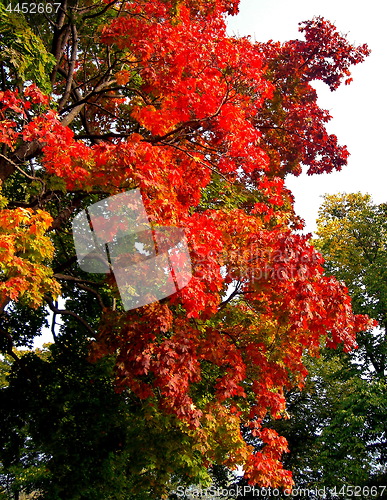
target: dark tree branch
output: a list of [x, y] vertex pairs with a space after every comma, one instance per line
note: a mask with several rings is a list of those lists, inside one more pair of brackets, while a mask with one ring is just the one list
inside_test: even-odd
[[12, 336], [4, 329], [0, 326], [0, 333], [6, 340], [7, 347], [5, 353], [11, 357], [17, 364], [26, 375], [28, 380], [33, 381], [33, 378], [31, 372], [25, 363], [23, 359], [18, 356], [14, 351], [14, 346]]
[[51, 311], [57, 314], [62, 315], [67, 315], [72, 317], [87, 329], [88, 332], [95, 338], [96, 334], [89, 324], [86, 321], [73, 311], [65, 309], [61, 309], [57, 308], [51, 298], [46, 295], [44, 297]]
[[110, 86], [116, 80], [110, 80], [103, 82], [86, 96], [81, 103], [77, 103], [70, 112], [70, 113], [63, 118], [61, 122], [63, 126], [68, 126], [76, 117], [81, 112], [85, 105], [88, 101], [95, 93], [100, 91], [105, 88]]
[[[55, 312], [53, 312], [52, 320], [51, 325], [51, 332], [55, 343], [57, 339], [55, 329], [56, 324], [57, 326], [56, 319], [57, 313]], [[58, 303], [59, 302], [55, 301], [55, 307], [58, 307]]]
[[126, 138], [132, 135], [132, 132], [124, 133], [116, 133], [112, 132], [101, 134], [97, 134], [89, 133], [86, 131], [88, 133], [84, 134], [80, 134], [75, 136], [76, 139], [87, 139], [94, 140], [92, 139], [99, 140], [113, 138]]
[[236, 285], [236, 287], [229, 297], [220, 303], [218, 310], [218, 312], [224, 308], [234, 297], [240, 294], [240, 289], [242, 285], [242, 281], [238, 281]]
[[55, 273], [54, 276], [55, 278], [67, 281], [71, 281], [82, 284], [89, 284], [95, 286], [100, 286], [99, 284], [93, 281], [87, 280], [80, 278], [75, 277], [70, 275], [66, 275], [61, 273]]
[[49, 229], [50, 230], [59, 229], [63, 223], [67, 221], [72, 213], [81, 205], [82, 201], [87, 195], [82, 193], [74, 197], [70, 204], [63, 210], [59, 213], [53, 221]]
[[2, 301], [2, 303], [0, 305], [0, 316], [4, 313], [5, 309], [7, 306], [11, 301], [11, 299], [7, 297]]
[[[92, 288], [96, 286], [101, 286], [100, 284], [87, 280], [80, 279], [69, 275], [65, 275], [57, 273], [53, 277], [66, 281], [72, 281], [76, 283], [79, 288], [89, 292], [93, 294], [97, 299], [100, 306], [102, 310], [105, 309], [105, 304], [104, 304], [101, 296], [98, 291]], [[94, 285], [92, 287], [87, 285]]]
[[54, 269], [53, 270], [54, 274], [58, 274], [67, 269], [78, 261], [76, 256], [71, 256], [73, 257], [69, 257], [67, 261], [59, 265]]
[[100, 11], [96, 13], [87, 15], [82, 18], [82, 22], [83, 21], [97, 17], [103, 14], [119, 0], [114, 0], [109, 3]]
[[[202, 160], [196, 158], [187, 150], [174, 144], [168, 143], [160, 143], [163, 145], [171, 147], [180, 151], [186, 154], [187, 156], [203, 165], [205, 167], [212, 171], [224, 179], [226, 182], [231, 184], [231, 181], [224, 175], [220, 172], [213, 166], [209, 164], [209, 159], [205, 162]], [[145, 139], [144, 139], [145, 142], [151, 142]]]
[[198, 129], [204, 123], [209, 122], [218, 116], [220, 113], [224, 104], [226, 103], [229, 96], [229, 88], [227, 84], [227, 89], [216, 111], [211, 115], [202, 119], [196, 119], [188, 121], [183, 123], [175, 129], [169, 132], [162, 136], [155, 136], [148, 141], [152, 143], [165, 141], [165, 139], [178, 134], [182, 131], [186, 129]]
[[14, 346], [13, 344], [13, 340], [10, 334], [4, 329], [0, 327], [0, 332], [2, 336], [6, 339], [6, 348], [5, 353], [11, 357], [19, 364], [20, 364], [21, 360], [13, 350]]
[[61, 5], [58, 11], [57, 18], [54, 30], [54, 36], [53, 36], [51, 52], [54, 56], [57, 62], [51, 73], [51, 84], [55, 83], [56, 76], [60, 63], [61, 58], [65, 47], [68, 41], [71, 31], [69, 25], [64, 25], [67, 13], [67, 0], [62, 0]]
[[4, 155], [0, 153], [0, 158], [7, 162], [13, 166], [15, 170], [17, 170], [23, 175], [30, 180], [35, 181], [39, 181], [42, 185], [42, 193], [44, 193], [45, 189], [45, 185], [44, 181], [40, 178], [38, 177], [32, 176], [26, 173], [22, 168], [9, 158]]
[[3, 155], [0, 156], [0, 180], [4, 182], [16, 170], [16, 166], [21, 164], [37, 156], [41, 152], [43, 145], [39, 140], [35, 140], [30, 142], [25, 142], [14, 152], [7, 157]]
[[101, 295], [93, 288], [89, 286], [82, 284], [78, 282], [78, 287], [93, 294], [97, 299], [99, 305], [102, 311], [103, 310], [105, 309], [105, 305], [103, 302]]
[[[79, 87], [74, 86], [73, 91], [77, 91], [77, 101], [72, 104], [70, 104], [61, 110], [62, 114], [67, 112], [80, 105], [89, 103], [89, 102], [92, 97], [107, 93], [107, 92], [114, 91], [122, 90], [123, 86], [117, 86], [109, 87], [108, 89], [94, 90], [90, 91], [85, 97], [80, 96]], [[58, 69], [58, 70], [66, 79], [68, 75], [64, 70]], [[124, 96], [119, 96], [122, 97]]]
[[74, 23], [71, 24], [72, 44], [71, 57], [69, 65], [68, 73], [67, 77], [65, 90], [61, 98], [58, 107], [59, 112], [66, 103], [70, 95], [73, 82], [75, 66], [76, 65], [78, 50], [78, 36], [76, 27]]

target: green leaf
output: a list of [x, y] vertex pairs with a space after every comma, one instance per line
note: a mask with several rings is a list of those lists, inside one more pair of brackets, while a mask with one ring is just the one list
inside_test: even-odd
[[48, 53], [42, 41], [32, 30], [27, 23], [24, 17], [14, 11], [8, 12], [4, 6], [0, 4], [0, 62], [9, 67], [15, 78], [15, 83], [23, 83], [27, 81], [31, 81], [37, 84], [44, 92], [49, 93], [51, 90], [51, 86], [48, 76], [55, 63], [55, 59], [52, 55]]

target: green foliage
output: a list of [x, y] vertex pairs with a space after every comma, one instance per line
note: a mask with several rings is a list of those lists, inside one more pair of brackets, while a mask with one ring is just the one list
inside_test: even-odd
[[10, 356], [3, 356], [3, 354], [0, 358], [0, 389], [7, 386], [8, 384], [8, 378], [11, 368], [12, 362], [9, 357]]
[[50, 92], [51, 86], [49, 79], [49, 74], [55, 63], [54, 57], [48, 53], [42, 41], [33, 31], [22, 15], [15, 12], [8, 12], [4, 5], [0, 4], [0, 64], [8, 68], [12, 75], [16, 83], [22, 83], [26, 81], [31, 81], [37, 84], [43, 91]]
[[356, 194], [349, 194], [326, 196], [320, 211], [318, 222], [318, 237], [315, 241], [315, 245], [322, 253], [326, 261], [327, 273], [335, 275], [346, 283], [350, 291], [354, 306], [357, 312], [365, 313], [378, 320], [382, 327], [386, 330], [387, 321], [387, 204], [374, 205], [369, 195]]
[[293, 391], [287, 395], [290, 421], [278, 421], [273, 424], [277, 430], [287, 437], [291, 451], [285, 460], [287, 467], [293, 470], [296, 486], [316, 488], [349, 485], [357, 486], [383, 484], [387, 472], [384, 465], [386, 460], [384, 440], [387, 384], [384, 380], [370, 381], [362, 377], [361, 366], [354, 364], [354, 355], [341, 352], [333, 354], [326, 350], [322, 358], [310, 358], [307, 363], [309, 374], [305, 390], [301, 392]]
[[8, 360], [1, 361], [0, 418], [3, 424], [0, 439], [0, 485], [7, 493], [40, 491], [40, 498], [55, 500], [117, 500], [158, 498], [164, 491], [172, 470], [176, 473], [176, 485], [186, 476], [186, 484], [205, 481], [208, 475], [199, 455], [194, 448], [194, 442], [183, 424], [174, 417], [162, 414], [150, 403], [142, 403], [129, 394], [118, 394], [113, 390], [111, 382], [113, 362], [107, 359], [93, 365], [87, 361], [87, 344], [70, 340], [70, 331], [67, 339], [35, 352], [17, 352], [21, 362], [10, 364]]

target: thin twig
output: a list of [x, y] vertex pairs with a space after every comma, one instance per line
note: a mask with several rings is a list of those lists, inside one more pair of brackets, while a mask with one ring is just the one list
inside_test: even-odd
[[230, 180], [226, 177], [214, 167], [213, 167], [202, 160], [192, 155], [191, 153], [184, 149], [174, 144], [168, 143], [160, 143], [166, 146], [172, 147], [184, 153], [191, 158], [197, 162], [201, 164], [215, 173], [224, 179], [227, 183], [232, 184]]
[[[53, 312], [51, 327], [51, 331], [54, 341], [56, 342], [57, 339], [55, 331], [55, 327], [57, 323], [56, 324], [56, 319], [57, 313], [55, 312]], [[58, 307], [58, 303], [59, 302], [55, 301], [55, 307]]]
[[117, 3], [118, 0], [114, 0], [109, 3], [100, 11], [96, 13], [84, 16], [81, 21], [86, 21], [84, 20], [89, 19], [97, 17], [103, 14], [112, 6], [116, 3]]
[[51, 298], [45, 295], [44, 298], [46, 301], [50, 309], [55, 313], [61, 315], [67, 315], [71, 316], [76, 319], [79, 323], [85, 327], [92, 336], [92, 337], [96, 337], [96, 334], [89, 324], [86, 321], [73, 311], [65, 309], [60, 309], [55, 306], [54, 303]]
[[95, 295], [101, 308], [102, 309], [106, 308], [105, 307], [104, 303], [103, 303], [101, 295], [99, 294], [97, 290], [88, 285], [98, 286], [102, 286], [97, 283], [87, 280], [80, 279], [69, 275], [65, 275], [58, 273], [54, 274], [54, 276], [57, 280], [58, 279], [66, 281], [72, 281], [76, 283], [78, 287]]
[[224, 308], [234, 297], [240, 294], [240, 288], [242, 284], [242, 282], [240, 281], [238, 281], [234, 290], [227, 299], [226, 299], [220, 303], [218, 310], [218, 312]]
[[4, 155], [0, 153], [0, 157], [7, 161], [10, 164], [22, 174], [27, 178], [31, 180], [36, 181], [34, 180], [41, 182], [43, 190], [44, 192], [45, 188], [45, 184], [44, 182], [41, 178], [33, 176], [32, 176], [28, 174], [14, 162], [10, 159]]
[[84, 102], [80, 104], [78, 104], [71, 110], [69, 114], [64, 117], [61, 121], [62, 126], [68, 126], [75, 118], [81, 111], [84, 107], [86, 103], [88, 98], [92, 97], [93, 94], [109, 86], [116, 81], [112, 80], [109, 80], [109, 81], [104, 82], [98, 86], [95, 90], [91, 92], [84, 98]]

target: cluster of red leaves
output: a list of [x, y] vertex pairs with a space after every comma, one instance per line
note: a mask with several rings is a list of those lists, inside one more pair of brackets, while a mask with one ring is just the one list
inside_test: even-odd
[[[254, 125], [252, 119], [258, 112], [264, 101], [272, 95], [272, 86], [262, 75], [263, 58], [247, 39], [233, 39], [226, 36], [223, 18], [215, 11], [203, 20], [203, 16], [194, 16], [189, 6], [184, 3], [179, 4], [178, 14], [171, 15], [169, 3], [135, 1], [127, 7], [126, 15], [119, 17], [110, 25], [104, 28], [102, 38], [107, 44], [114, 43], [128, 53], [127, 62], [133, 69], [137, 68], [143, 82], [142, 90], [148, 98], [133, 106], [132, 115], [153, 137], [164, 141], [180, 133], [180, 137], [190, 134], [190, 142], [186, 146], [195, 151], [195, 158], [215, 163], [219, 171], [233, 173], [239, 166], [248, 172], [256, 169], [262, 170], [268, 167], [268, 158], [257, 145], [261, 134]], [[192, 143], [193, 139], [199, 139], [195, 149]], [[207, 133], [205, 138], [194, 130]]]
[[49, 107], [50, 102], [49, 97], [45, 95], [34, 84], [30, 84], [20, 96], [17, 90], [13, 92], [9, 91], [0, 92], [0, 141], [8, 146], [12, 152], [23, 141], [27, 143], [37, 142], [42, 145], [43, 156], [42, 161], [47, 172], [63, 178], [69, 189], [74, 188], [77, 182], [84, 180], [90, 174], [85, 167], [91, 153], [88, 147], [83, 143], [74, 139], [74, 134], [71, 129], [62, 125], [56, 112]]
[[[208, 222], [203, 226], [202, 237], [196, 250], [197, 260], [193, 260], [195, 275], [190, 284], [164, 304], [153, 304], [121, 316], [106, 317], [98, 340], [93, 347], [93, 358], [118, 350], [117, 379], [119, 390], [131, 389], [141, 398], [160, 398], [160, 407], [200, 430], [210, 411], [213, 399], [229, 408], [229, 417], [234, 419], [237, 415], [241, 423], [248, 421], [253, 434], [264, 443], [262, 451], [251, 454], [245, 464], [247, 478], [257, 484], [289, 486], [290, 475], [281, 468], [280, 457], [286, 450], [286, 441], [262, 426], [268, 411], [275, 419], [284, 414], [287, 405], [282, 391], [297, 385], [301, 386], [307, 373], [302, 361], [304, 350], [317, 354], [323, 337], [330, 344], [342, 343], [348, 348], [355, 346], [355, 332], [372, 327], [367, 318], [353, 315], [346, 289], [334, 279], [323, 277], [322, 258], [309, 244], [306, 237], [295, 235], [281, 226], [268, 231], [261, 219], [235, 211], [211, 211], [207, 216], [216, 226], [210, 234]], [[211, 284], [220, 283], [219, 261], [231, 282], [240, 281], [245, 300], [241, 303], [219, 308], [220, 294], [218, 290], [208, 290]], [[207, 401], [194, 396], [205, 382], [211, 398]], [[246, 401], [250, 401], [248, 412], [242, 411]], [[220, 234], [223, 245], [221, 253], [219, 244]], [[112, 329], [113, 320], [117, 327]]]
[[334, 25], [322, 18], [317, 18], [300, 24], [300, 29], [306, 40], [293, 40], [282, 44], [278, 42], [258, 43], [257, 48], [264, 56], [267, 63], [266, 77], [276, 85], [273, 100], [267, 101], [263, 110], [257, 117], [257, 124], [266, 139], [264, 149], [271, 158], [272, 170], [278, 174], [291, 171], [296, 175], [300, 173], [302, 165], [308, 166], [308, 174], [312, 174], [339, 170], [346, 164], [349, 154], [345, 146], [339, 146], [335, 135], [326, 133], [325, 125], [331, 117], [327, 111], [318, 107], [316, 92], [309, 82], [320, 80], [326, 83], [332, 91], [338, 88], [344, 78], [347, 85], [351, 81], [349, 67], [363, 61], [370, 52], [366, 45], [356, 47], [350, 44], [345, 37], [338, 32]]

